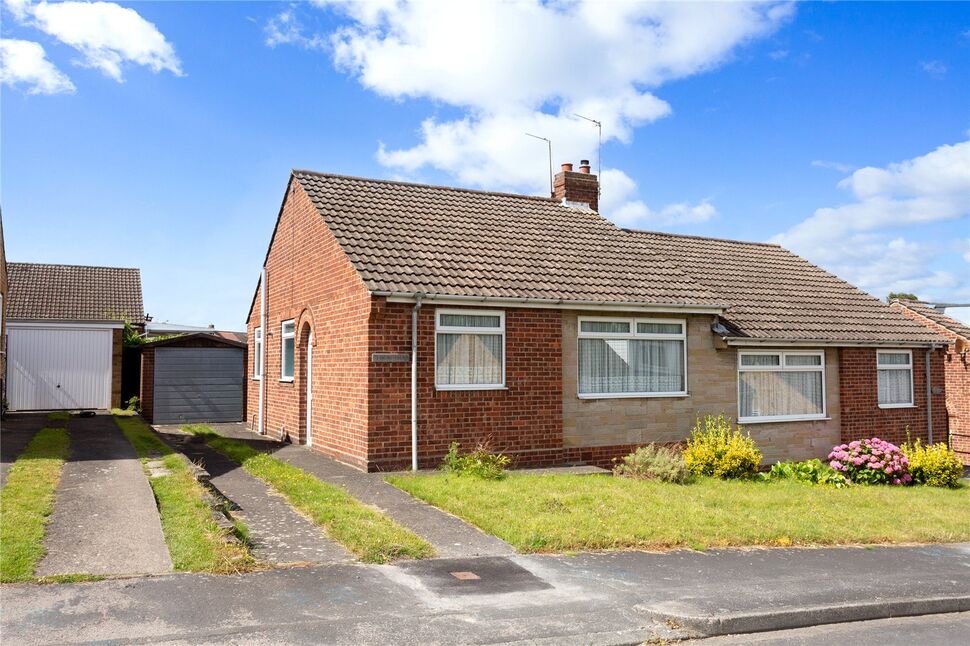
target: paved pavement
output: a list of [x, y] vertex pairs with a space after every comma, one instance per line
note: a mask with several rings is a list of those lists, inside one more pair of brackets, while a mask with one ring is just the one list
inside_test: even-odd
[[683, 642], [683, 646], [828, 646], [832, 644], [851, 644], [859, 646], [965, 646], [970, 640], [970, 613], [954, 613], [949, 614], [896, 618], [827, 625], [757, 634], [733, 635]]
[[47, 554], [37, 568], [37, 576], [84, 573], [93, 574], [143, 574], [171, 572], [172, 564], [162, 531], [155, 500], [142, 466], [133, 448], [108, 414], [85, 418], [72, 417], [67, 426], [70, 439], [69, 457], [64, 466], [45, 540]]
[[264, 482], [249, 474], [235, 462], [201, 442], [184, 442], [191, 437], [177, 431], [177, 427], [156, 427], [170, 444], [175, 445], [191, 460], [202, 465], [211, 477], [210, 483], [234, 504], [230, 513], [247, 524], [254, 555], [261, 561], [276, 564], [308, 563], [313, 564], [348, 562], [354, 559], [343, 547], [329, 538], [321, 528], [292, 508], [284, 498], [269, 488]]
[[322, 480], [342, 487], [350, 494], [362, 502], [377, 507], [396, 522], [429, 541], [441, 557], [463, 557], [513, 555], [514, 549], [499, 538], [487, 534], [456, 517], [418, 500], [385, 482], [379, 473], [365, 473], [308, 449], [304, 446], [279, 443], [249, 431], [244, 424], [211, 424], [213, 428], [223, 435], [248, 441], [258, 448], [272, 452], [275, 457], [282, 459], [316, 476]]
[[48, 425], [46, 414], [10, 414], [0, 422], [0, 488], [5, 485], [9, 470], [13, 463], [26, 447], [41, 428]]
[[[681, 638], [704, 633], [676, 619], [756, 617], [758, 630], [772, 630], [794, 619], [815, 624], [834, 619], [823, 611], [836, 608], [841, 620], [860, 620], [846, 613], [846, 608], [871, 608], [872, 601], [910, 600], [897, 614], [924, 612], [915, 602], [950, 599], [954, 610], [970, 610], [970, 545], [926, 547], [683, 551], [664, 553], [624, 552], [555, 556], [521, 556], [454, 560], [442, 559], [379, 566], [341, 565], [268, 571], [230, 577], [187, 574], [53, 586], [20, 585], [4, 587], [1, 626], [5, 642], [31, 644], [104, 640], [207, 644], [322, 643], [335, 644], [410, 643], [433, 644], [523, 643], [542, 644], [633, 644], [656, 638]], [[699, 625], [714, 629], [725, 626], [709, 620]], [[469, 572], [478, 577], [454, 577], [451, 572]], [[912, 635], [919, 629], [904, 623]]]

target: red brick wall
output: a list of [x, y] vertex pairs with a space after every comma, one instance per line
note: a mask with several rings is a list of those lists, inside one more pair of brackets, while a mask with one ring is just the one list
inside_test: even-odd
[[[506, 389], [478, 391], [437, 391], [434, 385], [434, 327], [435, 307], [426, 305], [420, 309], [419, 322], [418, 430], [419, 436], [419, 462], [422, 467], [436, 467], [452, 441], [457, 441], [466, 449], [488, 439], [493, 449], [507, 453], [521, 465], [540, 463], [562, 463], [562, 366], [561, 311], [540, 309], [506, 309]], [[368, 468], [385, 470], [410, 466], [411, 457], [410, 402], [410, 363], [371, 363], [369, 394], [370, 450]], [[371, 352], [410, 353], [411, 304], [386, 303], [383, 299], [375, 299], [371, 317]]]
[[[970, 465], [970, 354], [958, 351], [955, 343], [948, 346], [945, 359], [946, 408], [948, 417], [949, 437], [949, 444], [959, 455], [964, 464]], [[893, 309], [912, 319], [917, 321], [941, 335], [954, 341], [961, 338], [950, 330], [898, 303], [893, 303]]]
[[[314, 369], [313, 448], [347, 463], [365, 467], [367, 459], [367, 394], [369, 293], [317, 210], [299, 184], [290, 179], [267, 261], [267, 303], [268, 325], [264, 331], [266, 404], [265, 429], [268, 435], [279, 438], [287, 436], [294, 442], [305, 443], [305, 391], [306, 329], [312, 329], [314, 337], [313, 365]], [[281, 382], [281, 321], [296, 320], [295, 380], [291, 382]], [[246, 420], [256, 428], [260, 383], [252, 380], [247, 390]], [[246, 327], [251, 341], [260, 319], [260, 300], [258, 292]], [[247, 365], [255, 366], [255, 343], [250, 341]]]
[[[928, 435], [924, 357], [927, 350], [913, 349], [913, 374], [915, 407], [882, 409], [878, 407], [876, 352], [875, 348], [841, 348], [840, 353], [840, 372], [839, 376], [841, 404], [842, 442], [875, 436], [898, 445], [906, 440], [907, 426], [913, 439], [918, 437], [926, 441]], [[931, 384], [941, 387], [941, 394], [932, 396], [934, 441], [945, 440], [947, 433], [944, 382], [944, 351], [936, 351], [931, 353]]]
[[141, 355], [141, 366], [139, 395], [139, 399], [141, 404], [143, 417], [149, 422], [153, 421], [154, 372], [155, 358], [155, 347], [142, 348]]
[[554, 176], [553, 198], [559, 201], [564, 200], [588, 204], [592, 210], [598, 211], [598, 179], [596, 175], [580, 172], [564, 170]]

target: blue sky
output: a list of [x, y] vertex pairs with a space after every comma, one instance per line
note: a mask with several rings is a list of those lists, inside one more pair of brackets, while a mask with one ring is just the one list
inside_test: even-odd
[[553, 139], [555, 163], [596, 156], [595, 129], [573, 116], [574, 111], [605, 121], [603, 214], [626, 226], [743, 239], [777, 241], [881, 297], [893, 288], [931, 299], [970, 301], [970, 4], [685, 4], [670, 6], [568, 3], [283, 3], [235, 2], [39, 3], [6, 0], [1, 18], [0, 192], [9, 260], [141, 267], [146, 309], [158, 320], [242, 329], [290, 168], [537, 193], [547, 190], [545, 149], [521, 133], [534, 130]]

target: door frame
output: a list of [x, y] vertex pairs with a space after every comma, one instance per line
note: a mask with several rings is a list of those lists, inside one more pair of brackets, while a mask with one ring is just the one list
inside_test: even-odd
[[313, 442], [312, 425], [313, 393], [313, 333], [311, 329], [308, 337], [307, 344], [306, 359], [307, 363], [306, 368], [305, 401], [305, 411], [306, 443], [307, 447], [312, 447]]

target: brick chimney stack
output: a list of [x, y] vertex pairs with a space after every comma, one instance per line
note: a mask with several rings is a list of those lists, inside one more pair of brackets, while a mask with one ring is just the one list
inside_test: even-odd
[[590, 172], [590, 164], [588, 160], [581, 160], [578, 172], [573, 170], [573, 164], [569, 163], [562, 164], [562, 171], [555, 175], [553, 197], [558, 201], [585, 204], [594, 211], [598, 211], [598, 177]]

